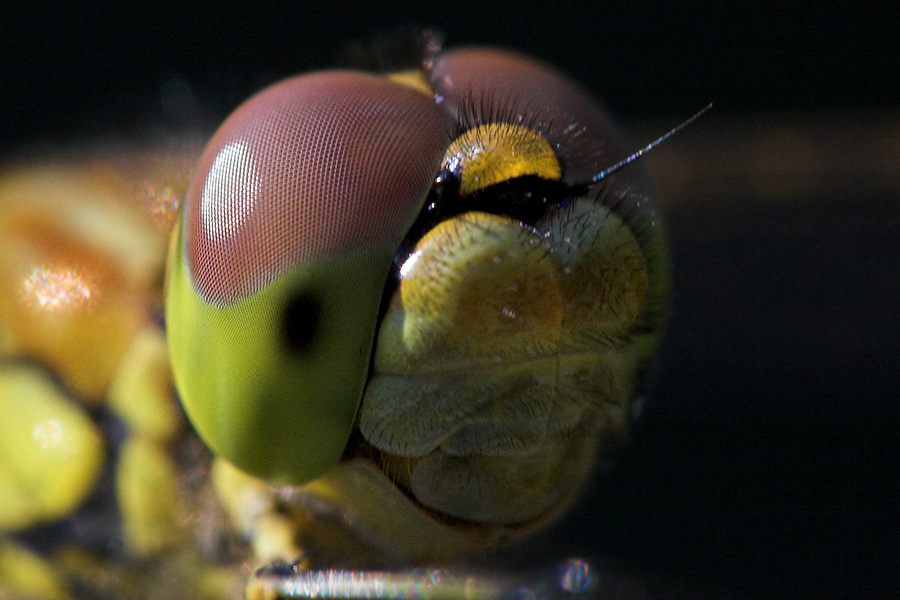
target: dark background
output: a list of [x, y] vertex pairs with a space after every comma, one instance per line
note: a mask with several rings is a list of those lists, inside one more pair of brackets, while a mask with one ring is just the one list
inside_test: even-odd
[[546, 3], [471, 1], [415, 2], [404, 4], [385, 2], [177, 2], [127, 3], [103, 1], [62, 3], [6, 0], [0, 21], [0, 72], [3, 81], [1, 137], [11, 143], [43, 136], [126, 128], [160, 117], [160, 97], [168, 82], [182, 80], [193, 86], [204, 110], [216, 117], [265, 83], [290, 74], [328, 65], [344, 43], [403, 23], [441, 27], [451, 45], [478, 43], [515, 47], [561, 67], [603, 97], [625, 120], [662, 115], [680, 117], [713, 100], [720, 114], [819, 109], [858, 110], [899, 106], [900, 88], [897, 81], [900, 46], [896, 42], [897, 11], [877, 10], [859, 2], [805, 3], [754, 2], [752, 8], [733, 8], [722, 2], [665, 3], [636, 0], [625, 3], [585, 2]]
[[[551, 552], [595, 555], [612, 570], [676, 597], [694, 586], [720, 596], [881, 597], [895, 591], [900, 558], [895, 500], [900, 492], [900, 414], [897, 376], [900, 365], [900, 179], [896, 170], [900, 115], [900, 54], [896, 16], [854, 3], [786, 4], [759, 2], [745, 9], [718, 2], [683, 3], [673, 9], [651, 2], [543, 4], [447, 1], [409, 5], [313, 2], [209, 5], [157, 2], [150, 7], [98, 2], [61, 8], [49, 3], [5, 2], [0, 23], [0, 152], [9, 153], [40, 140], [65, 141], [108, 135], [141, 136], [159, 125], [172, 129], [210, 127], [254, 90], [282, 76], [327, 65], [344, 42], [401, 24], [435, 25], [446, 33], [448, 45], [483, 43], [513, 47], [557, 65], [600, 95], [644, 142], [712, 100], [716, 112], [666, 144], [649, 162], [661, 187], [680, 176], [682, 185], [667, 195], [675, 279], [672, 320], [656, 387], [632, 442], [569, 519], [541, 544]], [[792, 189], [794, 154], [777, 154], [800, 136], [800, 157], [830, 176]], [[763, 184], [777, 177], [785, 181], [771, 194]], [[770, 146], [751, 143], [771, 133]], [[686, 181], [679, 164], [694, 169]]]

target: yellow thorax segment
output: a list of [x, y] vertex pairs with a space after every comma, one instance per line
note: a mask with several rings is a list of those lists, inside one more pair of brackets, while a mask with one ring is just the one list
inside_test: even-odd
[[460, 178], [460, 195], [464, 196], [501, 182], [524, 176], [534, 176], [553, 181], [561, 180], [561, 169], [557, 158], [546, 138], [533, 130], [520, 125], [504, 123], [490, 123], [468, 130], [451, 144], [444, 158], [442, 168], [458, 173]]

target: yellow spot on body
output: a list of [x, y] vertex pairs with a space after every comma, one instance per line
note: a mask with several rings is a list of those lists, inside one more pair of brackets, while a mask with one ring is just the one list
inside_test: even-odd
[[42, 372], [30, 367], [7, 367], [0, 370], [0, 464], [0, 530], [17, 530], [64, 516], [79, 506], [91, 491], [100, 472], [104, 459], [103, 440], [95, 425], [77, 404], [66, 397]]
[[6, 539], [0, 539], [0, 598], [38, 598], [42, 600], [69, 600], [73, 597], [67, 592], [64, 580], [57, 567], [30, 549]]
[[162, 442], [171, 441], [177, 434], [182, 424], [179, 411], [172, 393], [171, 375], [165, 339], [159, 329], [146, 327], [137, 333], [123, 356], [110, 384], [108, 402], [113, 411], [127, 423], [131, 432]]
[[178, 471], [175, 463], [162, 444], [143, 437], [132, 437], [123, 445], [116, 472], [117, 499], [122, 516], [126, 542], [129, 550], [135, 556], [144, 557], [153, 555], [178, 546], [183, 540], [185, 532], [179, 525], [179, 517], [182, 513], [181, 497], [178, 485]]
[[520, 125], [501, 123], [491, 123], [470, 129], [454, 141], [449, 148], [442, 164], [442, 169], [453, 171], [460, 176], [460, 195], [464, 196], [502, 182], [524, 176], [534, 176], [553, 181], [561, 180], [561, 170], [559, 162], [548, 141], [536, 131]]

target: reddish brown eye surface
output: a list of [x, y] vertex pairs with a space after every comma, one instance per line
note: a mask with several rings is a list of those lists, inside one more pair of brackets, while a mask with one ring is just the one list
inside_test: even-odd
[[334, 71], [296, 77], [264, 90], [241, 106], [217, 132], [197, 166], [197, 176], [187, 194], [185, 220], [185, 253], [197, 293], [209, 303], [221, 305], [254, 292], [296, 265], [394, 240], [398, 246], [416, 215], [447, 143], [447, 119], [427, 96], [378, 77], [360, 73]]

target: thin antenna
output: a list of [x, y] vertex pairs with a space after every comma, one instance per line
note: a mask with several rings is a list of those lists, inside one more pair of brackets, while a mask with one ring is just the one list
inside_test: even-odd
[[676, 133], [689, 125], [713, 107], [713, 102], [709, 104], [675, 127], [643, 148], [635, 152], [629, 156], [610, 167], [593, 176], [590, 181], [585, 185], [590, 185], [598, 182], [619, 169], [635, 160]]

